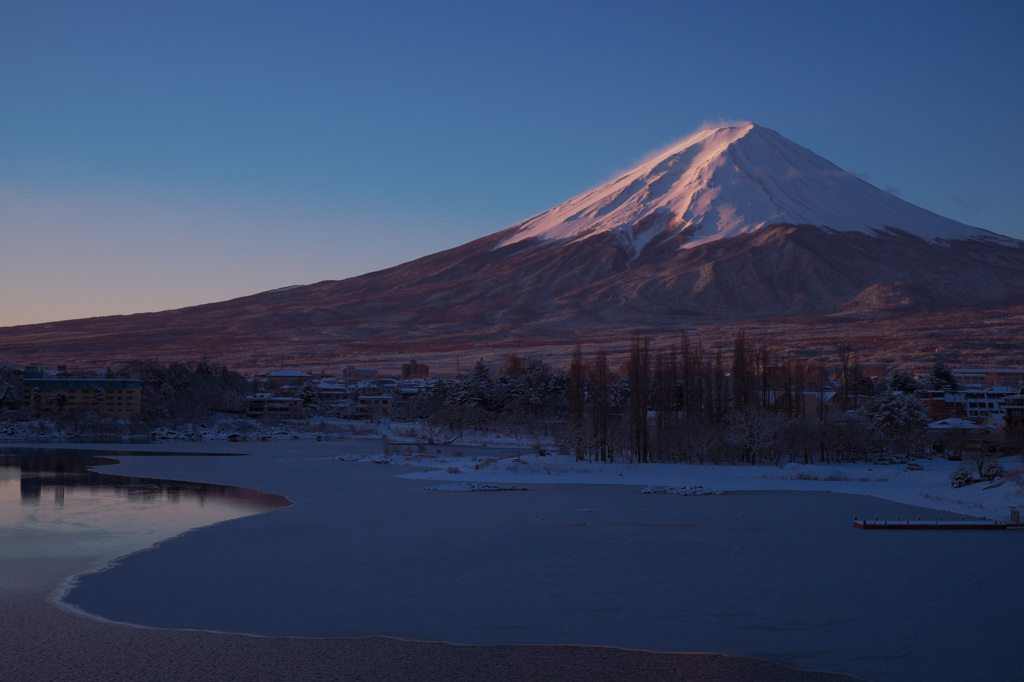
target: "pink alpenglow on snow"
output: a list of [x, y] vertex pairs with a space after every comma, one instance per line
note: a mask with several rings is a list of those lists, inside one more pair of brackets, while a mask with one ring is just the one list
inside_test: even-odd
[[501, 246], [528, 240], [578, 240], [606, 232], [614, 233], [635, 258], [654, 237], [673, 238], [684, 249], [778, 224], [809, 225], [840, 231], [879, 232], [896, 229], [931, 241], [969, 239], [1005, 240], [999, 235], [934, 214], [875, 187], [773, 131], [749, 122], [701, 130], [678, 142], [618, 178], [519, 224]]

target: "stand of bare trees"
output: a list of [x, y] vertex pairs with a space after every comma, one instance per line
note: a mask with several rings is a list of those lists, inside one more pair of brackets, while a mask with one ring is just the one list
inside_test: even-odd
[[920, 423], [915, 422], [904, 432], [894, 433], [877, 428], [871, 417], [852, 411], [859, 406], [867, 411], [874, 387], [862, 374], [856, 352], [846, 343], [837, 347], [838, 370], [833, 374], [823, 362], [789, 356], [767, 343], [752, 343], [741, 330], [735, 338], [728, 368], [721, 350], [709, 351], [686, 335], [667, 348], [652, 351], [649, 337], [634, 337], [620, 377], [611, 372], [604, 349], [587, 358], [578, 344], [574, 350], [567, 373], [567, 411], [562, 442], [578, 459], [644, 462], [660, 461], [778, 463], [784, 460], [837, 462], [869, 458], [883, 446], [882, 437], [892, 446], [912, 450], [920, 445]]

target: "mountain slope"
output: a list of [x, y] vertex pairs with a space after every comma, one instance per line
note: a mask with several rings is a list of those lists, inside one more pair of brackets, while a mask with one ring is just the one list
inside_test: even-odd
[[998, 235], [944, 218], [876, 188], [769, 129], [750, 123], [700, 131], [677, 143], [613, 181], [570, 200], [515, 227], [503, 241], [503, 245], [530, 239], [575, 240], [605, 233], [613, 234], [636, 256], [655, 238], [671, 239], [684, 248], [729, 238], [774, 224], [813, 225], [841, 231], [870, 232], [895, 228], [928, 239], [1001, 239]]
[[0, 329], [0, 351], [13, 360], [34, 361], [44, 349], [54, 358], [148, 356], [194, 359], [203, 355], [230, 355], [238, 365], [295, 364], [296, 358], [333, 358], [374, 349], [403, 348], [402, 352], [567, 343], [579, 338], [620, 337], [633, 329], [660, 331], [764, 317], [800, 316], [827, 327], [827, 316], [875, 316], [1024, 305], [1024, 244], [938, 216], [879, 190], [769, 130], [748, 124], [698, 132], [616, 179], [519, 224], [461, 246], [374, 273], [168, 312]]

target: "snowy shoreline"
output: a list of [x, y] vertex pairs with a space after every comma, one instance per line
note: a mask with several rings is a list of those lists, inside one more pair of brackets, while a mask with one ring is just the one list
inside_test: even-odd
[[[684, 489], [699, 486], [713, 492], [794, 491], [829, 492], [871, 496], [890, 501], [963, 515], [990, 518], [1006, 515], [1008, 506], [1024, 505], [1024, 492], [1009, 481], [993, 487], [987, 480], [958, 488], [950, 487], [950, 477], [962, 464], [944, 459], [918, 459], [908, 463], [864, 462], [838, 464], [730, 465], [703, 465], [679, 463], [640, 464], [578, 461], [566, 455], [526, 456], [433, 455], [380, 454], [376, 455], [339, 455], [330, 460], [422, 467], [426, 470], [398, 475], [404, 478], [465, 484], [496, 483], [523, 486], [529, 484], [593, 484], [655, 486]], [[1006, 468], [1021, 467], [1021, 457], [1008, 457], [1003, 460]]]
[[[229, 438], [229, 430], [200, 427], [193, 432], [161, 431], [151, 440], [113, 443], [83, 442], [67, 439], [2, 442], [3, 447], [46, 447], [107, 449], [112, 451], [255, 452], [265, 448], [338, 449], [342, 454], [325, 455], [325, 459], [420, 468], [424, 470], [396, 475], [408, 478], [457, 484], [594, 484], [652, 486], [683, 489], [701, 486], [712, 492], [771, 491], [811, 491], [865, 495], [949, 513], [986, 518], [1006, 517], [1009, 506], [1024, 506], [1024, 488], [1002, 477], [992, 481], [976, 479], [969, 485], [954, 489], [949, 482], [956, 469], [972, 469], [967, 463], [939, 458], [897, 459], [836, 463], [788, 463], [776, 465], [596, 462], [578, 461], [571, 455], [546, 454], [540, 443], [521, 448], [514, 440], [489, 433], [454, 444], [424, 444], [414, 437], [415, 428], [382, 422], [373, 432], [351, 435], [314, 431], [293, 431], [278, 428], [240, 442]], [[1000, 457], [999, 462], [1007, 471], [1024, 471], [1024, 455]], [[544, 442], [545, 448], [553, 448], [553, 443]]]

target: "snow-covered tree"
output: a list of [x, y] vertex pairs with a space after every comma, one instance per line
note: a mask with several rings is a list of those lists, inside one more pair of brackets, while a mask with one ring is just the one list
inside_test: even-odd
[[908, 372], [902, 371], [897, 371], [892, 378], [890, 382], [890, 388], [894, 391], [898, 391], [904, 393], [912, 393], [919, 387], [916, 381]]
[[311, 382], [307, 382], [301, 388], [299, 396], [302, 399], [304, 407], [316, 406], [319, 405], [319, 393], [317, 387]]
[[954, 488], [958, 488], [970, 485], [973, 481], [969, 471], [962, 467], [955, 470], [950, 477], [950, 485]]
[[877, 395], [861, 411], [870, 420], [871, 424], [889, 438], [896, 442], [898, 447], [908, 449], [918, 441], [928, 420], [922, 405], [909, 394], [900, 392], [891, 392]]
[[69, 403], [70, 400], [67, 394], [63, 391], [58, 391], [58, 392], [45, 398], [44, 402], [48, 409], [55, 410], [59, 413], [62, 413]]
[[1003, 475], [1004, 471], [1002, 464], [1000, 463], [996, 454], [982, 448], [975, 448], [965, 452], [963, 456], [965, 460], [971, 462], [976, 467], [979, 479], [992, 480]]
[[105, 398], [105, 390], [101, 386], [93, 389], [91, 397], [92, 408], [97, 411], [103, 408]]
[[481, 358], [475, 365], [471, 373], [457, 385], [453, 391], [453, 399], [457, 402], [464, 405], [473, 405], [489, 411], [499, 407], [496, 403], [497, 398], [491, 376], [490, 369]]
[[778, 460], [780, 439], [788, 421], [784, 416], [775, 412], [754, 407], [732, 411], [726, 419], [728, 427], [726, 438], [740, 449], [742, 460], [755, 465], [765, 459]]

